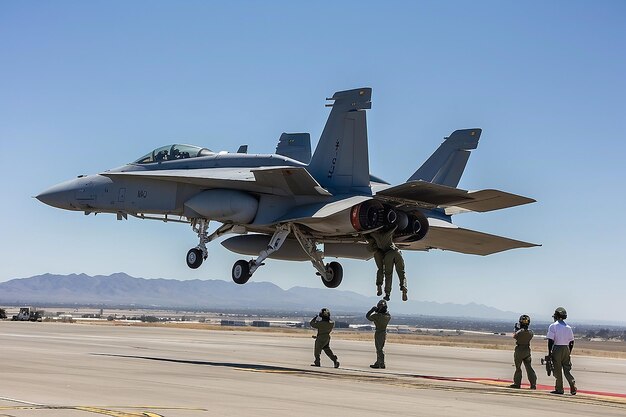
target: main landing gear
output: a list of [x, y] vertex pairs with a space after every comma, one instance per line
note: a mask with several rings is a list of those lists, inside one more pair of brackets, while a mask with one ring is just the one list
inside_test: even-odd
[[263, 265], [263, 261], [269, 256], [280, 248], [285, 241], [288, 235], [292, 232], [303, 249], [310, 258], [313, 265], [317, 271], [317, 275], [321, 276], [323, 284], [329, 288], [335, 288], [340, 285], [343, 277], [343, 267], [337, 262], [332, 262], [325, 265], [323, 261], [323, 252], [317, 249], [317, 244], [313, 239], [307, 236], [301, 231], [297, 225], [290, 223], [278, 226], [266, 249], [261, 252], [257, 258], [249, 261], [241, 260], [237, 261], [233, 266], [232, 271], [232, 278], [235, 283], [240, 284], [245, 284], [256, 270]]

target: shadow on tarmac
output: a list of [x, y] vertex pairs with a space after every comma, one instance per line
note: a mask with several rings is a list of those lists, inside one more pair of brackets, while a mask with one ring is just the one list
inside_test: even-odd
[[249, 370], [256, 371], [274, 372], [295, 373], [321, 373], [318, 371], [314, 371], [304, 370], [300, 368], [294, 368], [266, 365], [241, 363], [221, 362], [203, 361], [179, 359], [156, 357], [135, 355], [105, 354], [94, 353], [91, 355], [98, 356], [117, 357], [124, 358], [141, 359], [155, 361], [175, 363], [210, 366]]

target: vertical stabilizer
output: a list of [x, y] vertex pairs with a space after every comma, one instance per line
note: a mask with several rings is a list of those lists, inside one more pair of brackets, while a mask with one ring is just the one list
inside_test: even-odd
[[276, 148], [276, 154], [285, 156], [307, 164], [311, 161], [311, 152], [310, 133], [282, 133]]
[[407, 181], [421, 180], [456, 188], [464, 171], [472, 149], [476, 149], [482, 130], [477, 128], [473, 129], [456, 130], [452, 133], [427, 160]]
[[369, 166], [366, 115], [365, 110], [371, 108], [371, 88], [361, 88], [359, 89], [337, 92], [329, 100], [333, 100], [334, 104], [328, 104], [332, 109], [310, 163], [307, 169], [314, 178], [325, 188], [336, 194], [348, 192], [358, 192], [371, 194], [369, 179]]

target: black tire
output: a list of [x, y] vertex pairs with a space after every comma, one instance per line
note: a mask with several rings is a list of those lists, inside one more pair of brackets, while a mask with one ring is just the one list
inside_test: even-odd
[[247, 283], [251, 276], [250, 271], [250, 265], [248, 261], [242, 260], [238, 260], [234, 265], [232, 269], [232, 278], [235, 283], [241, 285]]
[[193, 269], [197, 269], [203, 262], [203, 254], [201, 250], [197, 248], [194, 248], [189, 250], [186, 257], [186, 261], [189, 268]]
[[326, 276], [323, 276], [322, 279], [323, 284], [328, 288], [336, 288], [341, 284], [343, 276], [343, 269], [341, 265], [337, 262], [332, 262], [326, 265], [326, 272], [327, 272]]

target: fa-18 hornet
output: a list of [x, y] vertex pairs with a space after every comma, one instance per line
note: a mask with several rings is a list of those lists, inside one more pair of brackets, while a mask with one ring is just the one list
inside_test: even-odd
[[[477, 148], [482, 129], [455, 130], [428, 159], [405, 183], [394, 186], [370, 174], [369, 167], [366, 109], [371, 109], [371, 88], [336, 92], [329, 100], [330, 114], [313, 155], [308, 133], [282, 134], [274, 154], [248, 154], [245, 144], [235, 153], [215, 152], [203, 147], [177, 144], [160, 147], [129, 164], [94, 175], [82, 176], [52, 187], [37, 196], [38, 200], [55, 207], [89, 213], [115, 213], [119, 220], [132, 216], [140, 218], [189, 223], [199, 239], [198, 245], [188, 251], [186, 259], [189, 268], [198, 268], [208, 256], [207, 243], [226, 234], [237, 234], [221, 242], [228, 250], [245, 255], [253, 255], [254, 259], [237, 261], [232, 268], [232, 280], [243, 285], [267, 258], [300, 261], [310, 260], [327, 288], [335, 288], [342, 282], [343, 268], [338, 262], [324, 263], [324, 257], [370, 259], [373, 255], [367, 248], [366, 239], [368, 232], [395, 225], [394, 243], [403, 250], [441, 249], [470, 254], [485, 255], [516, 248], [537, 246], [529, 243], [461, 228], [451, 222], [452, 215], [466, 211], [485, 212], [535, 202], [532, 199], [492, 189], [471, 191], [456, 188], [467, 163], [471, 150]], [[210, 220], [222, 223], [213, 233], [208, 232]]]

